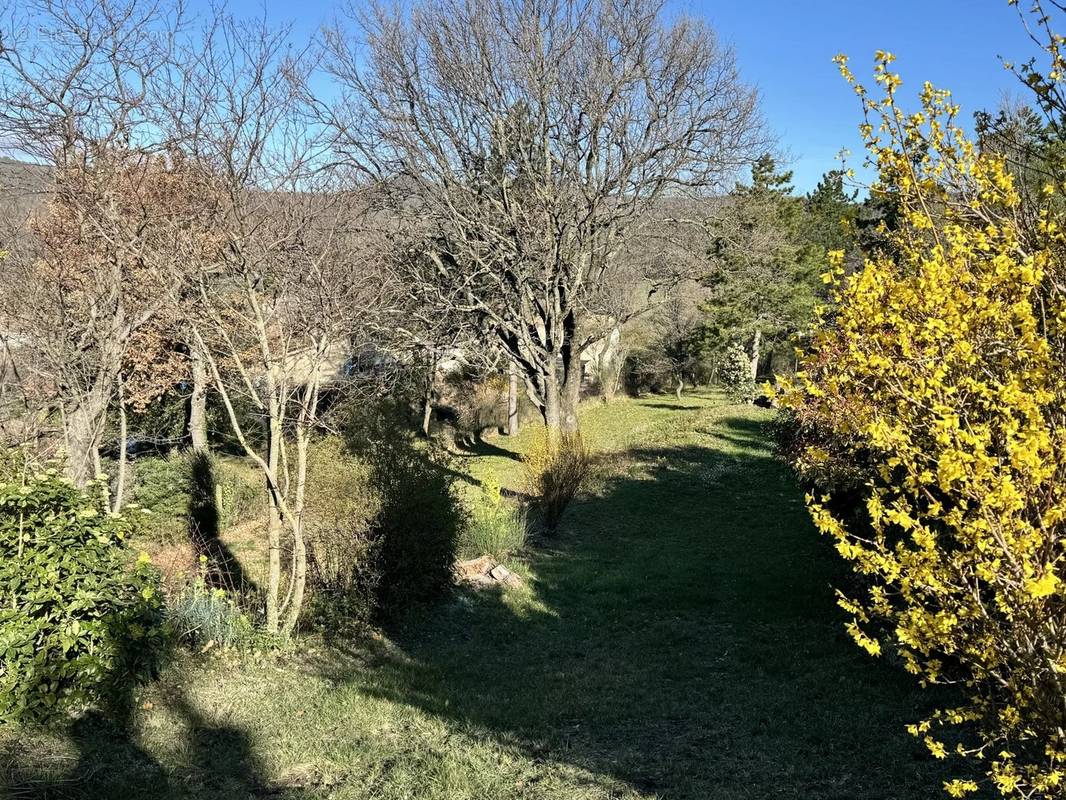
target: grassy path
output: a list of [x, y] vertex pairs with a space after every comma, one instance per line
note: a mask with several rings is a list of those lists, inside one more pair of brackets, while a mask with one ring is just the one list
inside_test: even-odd
[[[942, 771], [902, 729], [924, 709], [908, 678], [860, 653], [843, 634], [830, 587], [837, 565], [813, 531], [787, 470], [768, 452], [765, 412], [688, 397], [632, 401], [588, 411], [585, 436], [600, 450], [620, 452], [619, 469], [570, 511], [561, 534], [517, 566], [527, 585], [501, 593], [465, 594], [410, 621], [393, 635], [342, 649], [319, 647], [261, 663], [212, 661], [167, 678], [150, 694], [134, 740], [117, 740], [90, 726], [74, 744], [49, 743], [54, 774], [96, 764], [92, 780], [73, 797], [468, 798], [658, 798], [708, 800], [899, 798], [937, 797]], [[520, 473], [506, 449], [523, 444], [502, 440], [467, 465], [474, 476], [494, 471], [514, 487]]]

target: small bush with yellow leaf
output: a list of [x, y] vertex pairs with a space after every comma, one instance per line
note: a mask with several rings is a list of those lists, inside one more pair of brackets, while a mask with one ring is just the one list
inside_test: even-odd
[[[855, 641], [875, 656], [890, 647], [924, 684], [958, 684], [967, 701], [942, 710], [910, 727], [939, 759], [953, 752], [975, 758], [991, 784], [1007, 797], [1063, 797], [1066, 736], [1066, 605], [1064, 534], [1066, 530], [1066, 304], [1061, 291], [1066, 240], [1050, 203], [1037, 210], [1034, 227], [1002, 158], [979, 151], [956, 124], [957, 109], [946, 92], [924, 85], [918, 112], [905, 113], [896, 102], [900, 78], [890, 70], [891, 54], [878, 53], [875, 95], [856, 82], [842, 56], [838, 65], [863, 102], [866, 120], [861, 129], [880, 178], [871, 191], [896, 198], [900, 227], [883, 231], [890, 245], [871, 257], [856, 274], [845, 277], [838, 258], [825, 278], [835, 292], [833, 315], [824, 314], [800, 373], [783, 387], [779, 402], [801, 421], [807, 442], [794, 443], [793, 454], [802, 475], [816, 487], [808, 499], [814, 520], [859, 575], [858, 589], [839, 598]], [[859, 508], [842, 509], [835, 493], [842, 463], [860, 466], [844, 483], [859, 487]], [[969, 774], [944, 785], [952, 797], [978, 791], [978, 782]]]
[[593, 460], [579, 433], [553, 432], [546, 428], [538, 431], [532, 445], [523, 458], [527, 489], [539, 513], [541, 525], [548, 532], [555, 532], [567, 507], [591, 475], [593, 468]]

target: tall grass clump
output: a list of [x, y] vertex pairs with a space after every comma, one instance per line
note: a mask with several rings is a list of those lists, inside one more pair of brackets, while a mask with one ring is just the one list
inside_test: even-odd
[[546, 428], [539, 432], [523, 459], [526, 486], [539, 515], [539, 520], [544, 530], [549, 533], [556, 531], [566, 509], [591, 476], [593, 469], [593, 460], [579, 433], [552, 433]]
[[461, 557], [469, 559], [488, 554], [498, 559], [524, 548], [528, 530], [527, 512], [521, 506], [508, 502], [503, 498], [500, 483], [493, 477], [484, 479], [479, 500], [471, 509], [467, 526], [461, 538], [459, 552]]

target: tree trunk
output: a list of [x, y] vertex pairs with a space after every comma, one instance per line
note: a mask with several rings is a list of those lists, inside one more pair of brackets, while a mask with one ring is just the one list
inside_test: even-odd
[[622, 380], [622, 374], [628, 351], [620, 344], [616, 347], [611, 347], [609, 359], [604, 371], [604, 377], [602, 388], [605, 403], [613, 402], [621, 388]]
[[423, 407], [421, 427], [422, 432], [425, 438], [430, 438], [430, 427], [432, 418], [433, 402], [432, 391], [427, 388], [423, 398]]
[[510, 437], [519, 434], [518, 399], [518, 374], [515, 367], [512, 363], [509, 368], [508, 383], [508, 399], [507, 401], [508, 409], [507, 432]]
[[428, 439], [430, 435], [430, 426], [432, 418], [434, 394], [434, 389], [438, 363], [436, 352], [432, 351], [429, 355], [428, 367], [425, 380], [422, 402], [422, 416], [421, 429], [424, 436]]
[[761, 332], [757, 327], [754, 333], [751, 349], [751, 375], [753, 383], [757, 380], [760, 357]]
[[560, 392], [560, 428], [562, 432], [570, 434], [579, 432], [580, 423], [578, 414], [582, 379], [579, 357], [576, 361], [577, 366], [567, 370], [564, 376], [564, 383]]
[[680, 401], [682, 397], [682, 393], [684, 388], [684, 381], [682, 376], [678, 375], [676, 378], [676, 398]]
[[267, 456], [268, 473], [266, 479], [269, 499], [268, 542], [268, 577], [265, 607], [267, 632], [276, 635], [279, 631], [279, 595], [281, 571], [281, 540], [283, 525], [281, 509], [280, 487], [271, 480], [271, 476], [277, 476], [280, 462], [282, 429], [279, 404], [272, 390], [269, 405]]
[[557, 370], [553, 370], [544, 377], [544, 392], [542, 412], [544, 423], [552, 436], [559, 432], [561, 421], [561, 397]]
[[112, 507], [112, 513], [118, 514], [123, 506], [127, 467], [128, 433], [127, 418], [122, 380], [120, 376], [117, 382], [118, 396], [118, 408], [120, 428], [119, 433], [119, 452], [116, 485]]
[[191, 449], [195, 452], [204, 452], [208, 449], [206, 404], [207, 394], [207, 375], [202, 355], [196, 345], [190, 345], [189, 350], [192, 384], [192, 390], [189, 402], [187, 430], [190, 438]]
[[294, 562], [293, 581], [287, 616], [282, 630], [286, 634], [292, 633], [298, 623], [306, 585], [307, 565], [307, 552], [303, 532], [303, 515], [306, 493], [308, 449], [310, 433], [304, 421], [297, 432], [297, 449], [296, 482], [293, 505], [291, 509], [293, 517], [289, 521], [293, 537], [293, 554]]
[[106, 391], [98, 387], [92, 388], [64, 418], [65, 435], [67, 454], [66, 472], [69, 479], [80, 488], [85, 488], [96, 475], [96, 465], [99, 460], [98, 446], [110, 397], [110, 382]]

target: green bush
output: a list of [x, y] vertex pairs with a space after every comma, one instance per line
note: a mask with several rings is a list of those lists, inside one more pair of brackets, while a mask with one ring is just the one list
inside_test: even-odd
[[456, 471], [449, 466], [445, 452], [415, 438], [401, 404], [383, 404], [361, 410], [349, 416], [347, 438], [348, 445], [369, 466], [371, 483], [380, 505], [370, 529], [370, 536], [378, 549], [377, 612], [382, 618], [394, 617], [413, 605], [429, 601], [441, 595], [451, 585], [457, 545], [466, 523], [466, 513], [455, 491]]
[[215, 473], [216, 507], [218, 518], [219, 529], [224, 530], [257, 517], [265, 512], [266, 502], [264, 479], [258, 467], [243, 459], [228, 457], [214, 457]]
[[307, 616], [310, 623], [331, 633], [339, 633], [367, 624], [374, 616], [379, 579], [379, 546], [372, 534], [373, 524], [382, 504], [373, 486], [370, 466], [349, 453], [340, 437], [328, 437], [311, 445], [308, 461], [307, 502], [304, 514], [305, 536], [308, 552], [308, 589]]
[[133, 564], [124, 542], [128, 521], [105, 513], [96, 487], [81, 492], [50, 469], [21, 480], [0, 483], [0, 720], [46, 722], [73, 708], [101, 702], [119, 712], [137, 678], [154, 667], [165, 637], [161, 623], [162, 604], [156, 576], [144, 555]]
[[133, 481], [131, 499], [137, 504], [151, 513], [150, 529], [154, 535], [161, 538], [169, 534], [183, 534], [186, 528], [186, 517], [189, 506], [189, 472], [188, 463], [184, 454], [173, 454], [163, 457], [139, 457], [132, 462]]
[[751, 374], [751, 359], [740, 346], [732, 345], [726, 351], [720, 368], [719, 379], [730, 398], [736, 402], [752, 403], [756, 395], [756, 383]]
[[257, 469], [239, 459], [198, 454], [175, 453], [162, 457], [140, 457], [133, 462], [133, 483], [131, 495], [134, 502], [151, 512], [148, 528], [156, 539], [198, 531], [202, 537], [211, 538], [220, 531], [255, 517], [262, 511], [264, 502], [263, 480]]
[[527, 538], [528, 524], [526, 512], [522, 507], [503, 500], [500, 484], [494, 479], [487, 477], [483, 483], [480, 501], [472, 506], [467, 526], [462, 535], [459, 548], [461, 557], [468, 559], [486, 555], [501, 558], [522, 549]]

